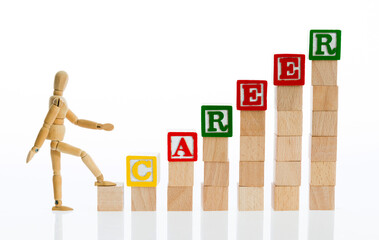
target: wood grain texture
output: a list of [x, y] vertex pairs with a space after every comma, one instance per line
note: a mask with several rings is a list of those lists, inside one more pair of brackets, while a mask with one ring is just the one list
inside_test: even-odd
[[311, 179], [310, 184], [316, 186], [335, 186], [336, 184], [336, 162], [311, 162]]
[[204, 162], [204, 186], [225, 186], [223, 187], [229, 186], [229, 162]]
[[204, 137], [203, 140], [203, 161], [208, 162], [206, 161], [215, 162], [227, 162], [228, 160], [228, 138], [208, 137]]
[[303, 86], [277, 86], [276, 89], [276, 109], [279, 111], [300, 111], [302, 110], [303, 102]]
[[337, 111], [313, 111], [312, 122], [312, 136], [337, 136], [338, 115]]
[[265, 136], [265, 111], [240, 111], [240, 136]]
[[335, 208], [335, 187], [333, 186], [310, 186], [309, 205], [310, 210], [334, 210]]
[[98, 202], [97, 209], [99, 211], [123, 211], [124, 203], [124, 187], [123, 183], [117, 183], [117, 186], [97, 187], [97, 198]]
[[276, 136], [276, 137], [275, 158], [277, 162], [285, 161], [283, 162], [293, 161], [298, 162], [296, 161], [301, 161], [302, 157], [302, 136]]
[[228, 209], [228, 187], [222, 187], [206, 186], [202, 186], [202, 198], [203, 196], [202, 206], [204, 211], [227, 211]]
[[264, 161], [265, 159], [265, 137], [263, 136], [241, 136], [240, 139], [240, 161]]
[[324, 60], [318, 61], [313, 60], [312, 63], [312, 85], [314, 86], [333, 85], [337, 85], [337, 61], [333, 60], [332, 61], [328, 61]]
[[338, 109], [338, 86], [314, 86], [313, 89], [313, 111], [337, 111]]
[[300, 186], [301, 184], [301, 162], [276, 162], [275, 167], [274, 184], [277, 186]]
[[193, 186], [194, 182], [194, 162], [169, 162], [169, 186]]
[[175, 186], [168, 186], [167, 195], [167, 210], [170, 211], [192, 211], [193, 201], [193, 187], [183, 186], [179, 187]]
[[337, 160], [337, 137], [312, 137], [311, 140], [311, 161], [321, 161], [325, 162], [329, 161], [334, 162]]
[[302, 131], [303, 115], [302, 111], [277, 111], [277, 115], [276, 122], [277, 120], [276, 129], [276, 134], [279, 136], [300, 136], [302, 135]]
[[239, 186], [238, 189], [238, 207], [239, 211], [263, 211], [264, 209], [264, 188], [262, 187], [243, 187]]
[[272, 208], [276, 211], [295, 211], [299, 210], [299, 187], [297, 186], [275, 186], [273, 183], [272, 188]]
[[131, 207], [132, 211], [156, 211], [156, 187], [131, 187]]
[[240, 162], [239, 165], [239, 184], [240, 186], [253, 187], [263, 187], [264, 185], [264, 162]]

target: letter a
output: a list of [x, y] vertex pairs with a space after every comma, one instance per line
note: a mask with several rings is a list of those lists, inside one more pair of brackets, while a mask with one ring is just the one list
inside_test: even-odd
[[174, 155], [172, 156], [174, 157], [178, 157], [181, 156], [177, 153], [180, 151], [183, 151], [184, 153], [183, 157], [188, 157], [193, 156], [190, 151], [184, 138], [181, 138], [181, 139], [178, 146], [176, 151]]

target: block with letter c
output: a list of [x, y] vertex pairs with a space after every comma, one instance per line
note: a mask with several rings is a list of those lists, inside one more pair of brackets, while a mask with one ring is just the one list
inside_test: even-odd
[[141, 156], [134, 155], [132, 156], [127, 156], [126, 160], [127, 162], [127, 172], [127, 186], [134, 187], [156, 187], [159, 181], [159, 155]]

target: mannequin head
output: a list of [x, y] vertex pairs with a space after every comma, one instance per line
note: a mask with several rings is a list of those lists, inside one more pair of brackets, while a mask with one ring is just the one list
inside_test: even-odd
[[68, 77], [67, 73], [63, 71], [58, 71], [55, 76], [54, 87], [54, 95], [62, 96], [65, 89], [68, 81]]

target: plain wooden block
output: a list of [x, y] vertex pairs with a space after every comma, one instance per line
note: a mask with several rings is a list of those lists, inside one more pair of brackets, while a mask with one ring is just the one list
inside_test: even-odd
[[277, 186], [300, 186], [301, 184], [301, 162], [276, 162], [275, 167], [275, 171], [274, 184]]
[[312, 136], [337, 136], [338, 115], [337, 111], [313, 111], [312, 122]]
[[229, 186], [229, 162], [204, 162], [204, 186]]
[[239, 165], [239, 184], [240, 186], [253, 187], [263, 187], [264, 185], [264, 162], [240, 162]]
[[240, 111], [240, 136], [265, 136], [265, 111]]
[[312, 186], [311, 184], [310, 189], [309, 202], [309, 206], [310, 210], [334, 210], [335, 208], [335, 187], [333, 186]]
[[311, 185], [320, 186], [335, 186], [336, 184], [336, 162], [311, 162], [311, 179], [310, 183]]
[[241, 136], [240, 139], [240, 161], [264, 161], [265, 159], [265, 137], [263, 136]]
[[277, 162], [285, 161], [283, 162], [292, 161], [301, 161], [302, 157], [302, 136], [276, 136], [276, 149], [275, 153], [276, 153], [275, 157]]
[[264, 209], [264, 188], [262, 187], [243, 187], [239, 186], [238, 189], [238, 195], [239, 193], [238, 200], [238, 207], [239, 211], [263, 211]]
[[194, 162], [169, 162], [169, 186], [193, 186], [194, 182]]
[[303, 100], [303, 86], [280, 86], [276, 87], [276, 109], [279, 111], [300, 111], [302, 110]]
[[224, 162], [228, 161], [228, 138], [226, 137], [220, 137], [222, 138], [216, 137], [204, 137], [203, 140], [203, 161], [204, 161]]
[[333, 60], [329, 61], [325, 60], [321, 60], [319, 61], [313, 60], [312, 63], [312, 85], [316, 86], [331, 85], [337, 85], [337, 61]]
[[193, 187], [183, 186], [177, 187], [179, 186], [168, 186], [167, 195], [167, 210], [170, 211], [192, 211], [193, 201]]
[[313, 89], [313, 111], [337, 111], [338, 109], [338, 86], [314, 86]]
[[206, 186], [202, 185], [202, 198], [203, 196], [202, 202], [203, 210], [206, 211], [227, 211], [228, 209], [228, 187], [224, 187]]
[[276, 128], [276, 132], [278, 136], [301, 136], [302, 134], [303, 112], [301, 111], [277, 111], [277, 115], [276, 122], [277, 120]]
[[321, 161], [325, 162], [329, 161], [334, 162], [337, 160], [337, 137], [312, 137], [311, 140], [311, 161]]
[[132, 211], [156, 211], [156, 187], [131, 187], [131, 207]]
[[299, 210], [299, 187], [297, 186], [277, 186], [273, 184], [272, 187], [272, 206], [275, 211], [295, 211]]
[[118, 182], [116, 186], [106, 186], [108, 187], [101, 186], [97, 187], [97, 193], [98, 203], [97, 210], [100, 211], [123, 211], [124, 203], [124, 184]]

